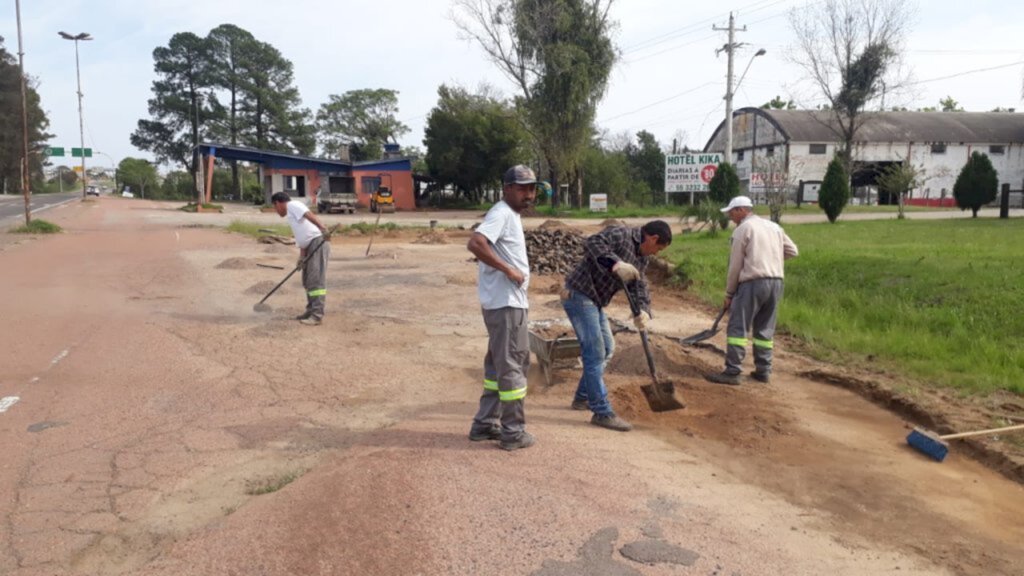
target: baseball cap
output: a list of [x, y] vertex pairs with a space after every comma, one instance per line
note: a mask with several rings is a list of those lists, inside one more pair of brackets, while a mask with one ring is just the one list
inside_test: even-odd
[[742, 196], [737, 196], [731, 199], [728, 205], [724, 208], [720, 209], [721, 213], [726, 213], [735, 208], [746, 207], [752, 207], [753, 203], [749, 197], [740, 195]]
[[510, 168], [505, 172], [503, 180], [504, 184], [532, 184], [536, 183], [536, 177], [532, 169], [524, 165], [517, 165]]

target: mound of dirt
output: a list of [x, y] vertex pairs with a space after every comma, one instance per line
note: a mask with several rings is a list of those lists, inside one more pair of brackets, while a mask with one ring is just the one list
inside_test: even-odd
[[435, 230], [431, 230], [422, 233], [412, 242], [416, 244], [447, 244], [448, 241], [444, 233]]
[[553, 220], [549, 219], [544, 222], [538, 226], [538, 229], [543, 230], [574, 230], [573, 227], [559, 220]]
[[215, 266], [218, 269], [249, 269], [256, 268], [256, 264], [251, 259], [237, 257], [227, 259]]
[[603, 228], [614, 227], [622, 227], [628, 225], [624, 221], [617, 219], [609, 218], [602, 221], [601, 225]]
[[[690, 378], [700, 380], [706, 374], [719, 372], [722, 368], [712, 366], [700, 359], [671, 349], [676, 348], [681, 349], [681, 346], [669, 340], [657, 337], [650, 338], [652, 355], [658, 374], [666, 378]], [[649, 376], [649, 370], [639, 335], [631, 332], [620, 334], [616, 340], [617, 346], [613, 356], [606, 369], [606, 373], [630, 376]]]
[[253, 285], [245, 291], [246, 294], [265, 295], [276, 286], [277, 282], [266, 280]]
[[525, 233], [528, 254], [531, 270], [541, 275], [550, 274], [566, 274], [572, 271], [582, 257], [585, 237], [577, 230], [570, 228], [546, 228], [542, 227]]

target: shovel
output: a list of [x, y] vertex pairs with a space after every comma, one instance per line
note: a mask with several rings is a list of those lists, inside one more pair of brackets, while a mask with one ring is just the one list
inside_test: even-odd
[[698, 333], [679, 341], [686, 345], [693, 345], [713, 337], [719, 332], [719, 324], [727, 309], [723, 307], [717, 316], [711, 328]]
[[[299, 270], [303, 268], [306, 262], [317, 252], [327, 239], [324, 237], [316, 246], [287, 276], [263, 297], [258, 303], [253, 306], [254, 312], [271, 312], [270, 306], [263, 303], [273, 294]], [[333, 234], [340, 226], [340, 224], [336, 224], [328, 230], [327, 236]]]
[[[647, 330], [639, 330], [651, 378], [652, 384], [642, 385], [641, 389], [649, 406], [653, 412], [662, 412], [685, 408], [685, 404], [677, 394], [674, 383], [670, 380], [663, 380], [659, 381], [650, 347]], [[627, 286], [624, 285], [624, 291], [629, 302], [631, 311], [635, 318], [640, 312], [640, 308]]]

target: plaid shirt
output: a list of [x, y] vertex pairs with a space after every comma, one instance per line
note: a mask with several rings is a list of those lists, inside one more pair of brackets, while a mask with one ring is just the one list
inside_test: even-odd
[[640, 245], [642, 241], [641, 229], [621, 226], [608, 228], [587, 238], [584, 245], [584, 256], [582, 260], [566, 279], [566, 288], [582, 293], [602, 308], [606, 307], [618, 290], [622, 288], [622, 283], [618, 276], [611, 272], [612, 267], [621, 260], [635, 266], [640, 273], [640, 278], [631, 292], [637, 300], [639, 307], [650, 314], [650, 296], [645, 273], [649, 258], [640, 254]]

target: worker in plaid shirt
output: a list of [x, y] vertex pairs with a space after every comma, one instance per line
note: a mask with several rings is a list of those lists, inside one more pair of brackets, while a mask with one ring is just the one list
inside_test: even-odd
[[650, 256], [658, 253], [671, 243], [672, 233], [666, 221], [654, 220], [639, 228], [620, 226], [607, 228], [601, 232], [591, 236], [585, 242], [583, 259], [566, 279], [565, 289], [561, 293], [562, 304], [580, 343], [584, 369], [572, 405], [572, 409], [593, 411], [592, 424], [618, 431], [632, 430], [631, 424], [615, 414], [607, 398], [607, 391], [603, 378], [604, 370], [614, 351], [614, 342], [608, 320], [604, 310], [616, 292], [626, 285], [633, 291], [642, 311], [632, 319], [638, 330], [645, 330], [650, 319], [650, 296], [645, 272]]

